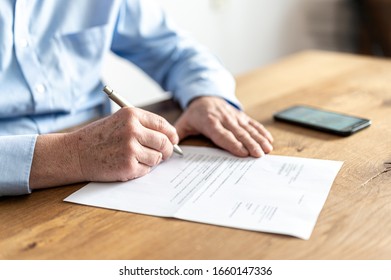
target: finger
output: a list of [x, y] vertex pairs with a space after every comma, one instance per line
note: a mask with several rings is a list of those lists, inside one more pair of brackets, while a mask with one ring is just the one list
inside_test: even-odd
[[128, 179], [135, 179], [144, 176], [149, 173], [150, 173], [151, 169], [152, 169], [151, 166], [148, 165], [140, 162], [137, 162], [134, 164], [135, 168], [131, 173], [132, 174], [130, 178]]
[[262, 133], [258, 130], [252, 125], [251, 126], [250, 122], [246, 122], [240, 121], [239, 124], [243, 129], [247, 131], [254, 140], [260, 145], [262, 149], [265, 153], [269, 153], [273, 150], [273, 146], [271, 144], [269, 140], [264, 134], [262, 131]]
[[260, 144], [253, 138], [249, 132], [241, 126], [239, 124], [236, 120], [232, 121], [230, 117], [229, 121], [225, 121], [222, 125], [227, 129], [231, 131], [238, 141], [241, 142], [248, 151], [249, 154], [254, 157], [260, 157], [264, 155], [265, 153]]
[[191, 126], [187, 120], [189, 118], [185, 115], [187, 114], [183, 114], [177, 121], [175, 124], [175, 127], [178, 134], [179, 140], [179, 141], [189, 136], [197, 134], [197, 131], [193, 130]]
[[234, 126], [236, 127], [231, 128], [234, 135], [237, 139], [237, 140], [241, 142], [248, 151], [251, 156], [255, 157], [259, 157], [264, 156], [265, 152], [260, 144], [252, 137], [248, 131], [239, 126]]
[[185, 115], [181, 115], [181, 116], [177, 121], [175, 124], [175, 126], [179, 139], [180, 140], [181, 140], [191, 135], [191, 133], [189, 129], [188, 130], [188, 125], [186, 121], [186, 117]]
[[273, 143], [274, 139], [271, 133], [261, 124], [255, 120], [251, 119], [249, 120], [249, 124], [253, 126], [254, 128], [258, 130], [258, 132], [268, 139], [270, 143]]
[[138, 140], [141, 145], [147, 147], [156, 151], [162, 154], [162, 159], [166, 159], [170, 157], [172, 155], [173, 151], [173, 145], [165, 134], [146, 128], [144, 128], [138, 136]]
[[249, 155], [248, 151], [243, 145], [234, 135], [231, 131], [227, 130], [219, 121], [216, 121], [213, 126], [208, 127], [206, 134], [215, 144], [237, 156], [245, 157]]
[[151, 167], [143, 163], [138, 162], [138, 160], [134, 157], [130, 158], [129, 159], [127, 165], [126, 163], [126, 168], [120, 172], [118, 180], [121, 181], [126, 181], [138, 178], [143, 176], [147, 174], [151, 171]]
[[161, 153], [157, 151], [141, 145], [138, 143], [134, 145], [138, 145], [137, 151], [134, 157], [137, 161], [139, 163], [143, 164], [147, 166], [152, 167], [158, 164], [162, 161], [163, 156], [162, 153]]
[[139, 120], [142, 125], [152, 130], [158, 131], [166, 135], [172, 144], [176, 144], [179, 142], [179, 138], [176, 130], [174, 126], [173, 126], [166, 120], [162, 117], [152, 113], [142, 110], [140, 110], [140, 118]]

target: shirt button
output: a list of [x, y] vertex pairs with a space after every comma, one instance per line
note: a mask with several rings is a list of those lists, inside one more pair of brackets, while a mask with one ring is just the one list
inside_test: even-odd
[[29, 43], [27, 39], [23, 38], [20, 40], [20, 46], [23, 48], [25, 48], [29, 46]]
[[39, 93], [41, 94], [45, 92], [46, 90], [45, 86], [42, 84], [38, 84], [35, 86], [35, 90]]

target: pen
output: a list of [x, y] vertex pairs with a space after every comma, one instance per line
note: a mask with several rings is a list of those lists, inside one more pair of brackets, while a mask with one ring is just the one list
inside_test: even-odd
[[[105, 87], [104, 85], [103, 91], [107, 94], [109, 98], [122, 108], [125, 107], [135, 107], [132, 105], [126, 100], [121, 96], [119, 94], [115, 93], [113, 89], [112, 89], [106, 85]], [[181, 148], [176, 144], [173, 147], [173, 151], [178, 154], [183, 156], [183, 152]]]

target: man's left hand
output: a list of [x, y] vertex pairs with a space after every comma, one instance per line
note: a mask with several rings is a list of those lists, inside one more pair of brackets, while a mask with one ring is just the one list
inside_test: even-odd
[[241, 111], [232, 106], [223, 99], [216, 97], [205, 96], [194, 99], [190, 104], [187, 109], [178, 120], [175, 125], [180, 139], [181, 140], [188, 136], [201, 134], [211, 139], [215, 144], [237, 156], [244, 157], [248, 156], [259, 157], [272, 151], [272, 146], [273, 138], [269, 131], [264, 126]]

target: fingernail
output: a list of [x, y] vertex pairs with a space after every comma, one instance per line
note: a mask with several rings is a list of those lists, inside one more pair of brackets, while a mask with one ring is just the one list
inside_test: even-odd
[[160, 159], [159, 159], [157, 164], [161, 163], [163, 160], [163, 155], [164, 154], [160, 153]]

